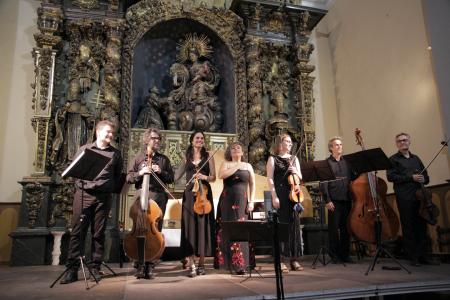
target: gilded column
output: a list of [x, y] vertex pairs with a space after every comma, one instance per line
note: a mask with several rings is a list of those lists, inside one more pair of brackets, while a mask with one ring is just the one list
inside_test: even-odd
[[295, 87], [297, 99], [297, 117], [298, 126], [302, 131], [301, 133], [302, 137], [305, 141], [302, 151], [302, 157], [308, 161], [314, 159], [314, 144], [315, 136], [314, 113], [313, 83], [315, 78], [309, 75], [314, 71], [315, 67], [309, 64], [310, 56], [315, 47], [307, 41], [309, 41], [310, 31], [308, 31], [308, 23], [310, 19], [310, 15], [308, 11], [305, 11], [300, 14], [297, 31], [297, 37], [295, 45], [296, 59], [296, 65], [295, 69], [296, 79]]
[[262, 116], [263, 106], [262, 95], [261, 66], [261, 61], [260, 44], [263, 42], [261, 38], [249, 35], [245, 39], [246, 52], [247, 70], [248, 108], [249, 138], [249, 162], [255, 167], [255, 171], [260, 174], [264, 173], [265, 166], [264, 162], [265, 162], [266, 145], [263, 139], [265, 121]]
[[125, 21], [122, 19], [109, 19], [105, 21], [105, 29], [107, 38], [106, 41], [107, 44], [106, 49], [106, 60], [104, 68], [105, 76], [102, 88], [102, 92], [104, 96], [104, 105], [100, 115], [100, 119], [107, 119], [112, 121], [116, 124], [116, 128], [119, 128], [120, 95], [121, 81], [122, 76], [121, 71], [121, 63], [122, 41]]
[[54, 78], [55, 70], [55, 61], [58, 50], [58, 46], [62, 40], [60, 36], [55, 35], [58, 31], [62, 21], [62, 11], [60, 6], [44, 1], [38, 9], [38, 20], [37, 24], [40, 32], [35, 34], [36, 46], [33, 50], [33, 54], [35, 67], [35, 81], [32, 85], [34, 91], [32, 100], [34, 113], [32, 121], [33, 128], [36, 133], [36, 149], [34, 167], [34, 175], [39, 176], [45, 176], [48, 158], [49, 138], [49, 128], [52, 111]]

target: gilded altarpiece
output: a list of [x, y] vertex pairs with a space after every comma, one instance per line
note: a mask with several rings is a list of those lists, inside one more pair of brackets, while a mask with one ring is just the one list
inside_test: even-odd
[[[163, 130], [164, 140], [162, 152], [170, 157], [176, 167], [181, 161], [191, 130], [200, 129], [207, 131], [207, 141], [210, 148], [224, 148], [233, 140], [240, 140], [246, 147], [249, 162], [253, 164], [257, 173], [264, 175], [269, 146], [276, 135], [283, 132], [291, 133], [297, 145], [302, 145], [301, 160], [313, 160], [314, 144], [314, 116], [312, 86], [314, 78], [309, 75], [315, 68], [309, 64], [309, 57], [314, 48], [308, 41], [310, 31], [326, 12], [282, 1], [216, 1], [210, 3], [198, 1], [150, 0], [42, 0], [37, 15], [36, 47], [32, 51], [35, 63], [34, 93], [31, 105], [34, 111], [32, 126], [36, 134], [36, 156], [33, 173], [22, 179], [23, 192], [19, 226], [13, 234], [12, 265], [37, 265], [50, 263], [53, 246], [52, 232], [67, 232], [70, 227], [73, 196], [74, 191], [71, 179], [63, 179], [60, 174], [73, 159], [73, 155], [79, 146], [93, 140], [95, 124], [101, 119], [109, 119], [117, 125], [118, 133], [115, 145], [122, 151], [126, 166], [140, 148], [140, 136], [148, 124], [157, 125]], [[127, 207], [119, 202], [128, 195], [116, 196], [107, 227], [105, 261], [118, 261], [120, 221], [124, 221]], [[67, 243], [67, 233], [63, 239], [61, 262], [64, 262]]]

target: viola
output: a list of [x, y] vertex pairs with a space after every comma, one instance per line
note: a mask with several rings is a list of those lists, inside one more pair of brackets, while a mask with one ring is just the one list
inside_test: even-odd
[[288, 181], [291, 187], [289, 195], [289, 197], [291, 201], [296, 203], [301, 202], [303, 202], [304, 198], [303, 191], [302, 193], [301, 186], [301, 181], [298, 175], [294, 173], [288, 176]]
[[[428, 224], [433, 225], [437, 225], [437, 217], [439, 216], [440, 212], [438, 208], [432, 201], [432, 194], [430, 190], [425, 187], [423, 183], [420, 183], [420, 188], [415, 191], [416, 198], [420, 203], [419, 214]], [[420, 174], [419, 172], [416, 173]]]
[[197, 215], [202, 215], [210, 213], [212, 209], [212, 206], [210, 202], [207, 198], [208, 190], [207, 186], [204, 185], [200, 179], [196, 178], [195, 180], [194, 178], [194, 185], [192, 190], [195, 194], [196, 199], [194, 203], [194, 207], [193, 208], [195, 213], [199, 214]]
[[[381, 240], [391, 240], [396, 237], [399, 229], [399, 220], [395, 212], [386, 200], [387, 185], [384, 180], [376, 176], [374, 172], [362, 173], [357, 179], [352, 182], [350, 187], [353, 195], [353, 203], [348, 220], [348, 226], [349, 230], [358, 240], [372, 243], [376, 243], [376, 232], [375, 227], [378, 212], [381, 222]], [[365, 148], [361, 134], [361, 130], [357, 128], [355, 132], [357, 143], [364, 151]]]
[[[165, 248], [165, 242], [163, 234], [158, 229], [158, 224], [163, 217], [162, 211], [154, 200], [149, 199], [149, 189], [150, 175], [153, 173], [146, 173], [143, 177], [143, 181], [140, 195], [133, 205], [132, 209], [130, 211], [130, 216], [133, 221], [133, 231], [125, 235], [124, 240], [124, 250], [127, 256], [134, 260], [139, 260], [137, 238], [142, 236], [145, 238], [144, 261], [152, 261], [158, 259], [162, 254]], [[153, 154], [150, 149], [147, 156], [148, 160], [144, 166], [151, 165], [151, 158]], [[135, 230], [138, 226], [142, 231]]]

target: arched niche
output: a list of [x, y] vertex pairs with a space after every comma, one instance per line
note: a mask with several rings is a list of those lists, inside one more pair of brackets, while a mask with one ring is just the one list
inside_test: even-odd
[[[120, 125], [120, 143], [124, 158], [128, 158], [128, 147], [130, 143], [130, 133], [139, 105], [153, 84], [165, 91], [169, 85], [168, 78], [161, 78], [158, 83], [157, 77], [148, 73], [143, 80], [134, 81], [135, 72], [144, 73], [145, 67], [159, 69], [167, 68], [162, 76], [168, 76], [168, 69], [175, 60], [176, 52], [176, 43], [183, 33], [192, 32], [199, 30], [206, 33], [215, 47], [214, 62], [221, 71], [221, 75], [225, 81], [221, 83], [219, 91], [220, 101], [229, 102], [234, 102], [234, 107], [227, 109], [227, 114], [233, 114], [233, 118], [227, 119], [226, 132], [234, 130], [240, 140], [248, 142], [247, 104], [245, 52], [242, 41], [244, 30], [242, 19], [233, 12], [225, 9], [209, 8], [202, 6], [188, 9], [183, 7], [181, 3], [161, 0], [143, 0], [129, 8], [126, 13], [127, 29], [125, 33], [123, 52], [122, 91]], [[162, 60], [164, 66], [146, 65], [148, 66], [135, 65], [138, 56], [142, 55], [147, 47], [155, 45], [158, 38], [165, 38], [165, 42], [169, 47], [165, 48], [167, 59]], [[159, 34], [158, 29], [166, 31], [172, 38], [168, 38]], [[187, 27], [177, 26], [183, 24]], [[168, 25], [176, 25], [174, 28]], [[153, 61], [148, 57], [149, 62]], [[181, 33], [176, 31], [181, 29]]]
[[149, 94], [149, 88], [157, 87], [159, 91], [160, 97], [166, 97], [173, 89], [172, 78], [169, 72], [171, 65], [176, 62], [178, 52], [177, 43], [185, 39], [188, 34], [194, 34], [208, 36], [212, 48], [214, 51], [209, 60], [217, 69], [220, 75], [220, 84], [217, 90], [217, 95], [223, 111], [224, 119], [221, 132], [226, 133], [236, 133], [235, 90], [235, 82], [232, 56], [225, 43], [208, 27], [194, 20], [182, 18], [184, 19], [175, 19], [157, 24], [144, 34], [134, 49], [132, 80], [132, 94], [130, 124], [133, 128], [140, 108], [144, 103], [145, 99]]

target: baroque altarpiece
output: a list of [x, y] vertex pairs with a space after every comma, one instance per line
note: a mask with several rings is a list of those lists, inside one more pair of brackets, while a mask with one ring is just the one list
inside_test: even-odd
[[[276, 135], [285, 132], [290, 133], [296, 142], [301, 160], [312, 160], [314, 151], [314, 100], [312, 90], [314, 78], [309, 74], [315, 69], [309, 62], [314, 47], [309, 41], [311, 31], [327, 11], [309, 6], [302, 6], [300, 0], [218, 0], [205, 1], [191, 0], [42, 0], [37, 12], [37, 32], [34, 36], [37, 45], [32, 49], [35, 65], [35, 81], [32, 85], [34, 92], [30, 104], [35, 113], [31, 125], [36, 134], [36, 147], [34, 172], [19, 182], [23, 187], [19, 226], [11, 235], [13, 239], [11, 263], [15, 265], [36, 265], [50, 263], [54, 241], [70, 228], [70, 224], [74, 189], [71, 179], [63, 179], [60, 175], [71, 161], [79, 146], [94, 139], [95, 123], [106, 118], [115, 123], [118, 130], [115, 144], [122, 152], [126, 165], [141, 148], [141, 134], [150, 126], [161, 128], [164, 138], [162, 150], [176, 167], [181, 161], [191, 130], [205, 130], [209, 149], [224, 148], [230, 141], [239, 140], [245, 145], [248, 160], [259, 174], [264, 175], [270, 145]], [[107, 230], [106, 261], [117, 261], [119, 254], [119, 230], [121, 218], [125, 214], [118, 195], [111, 211]]]

